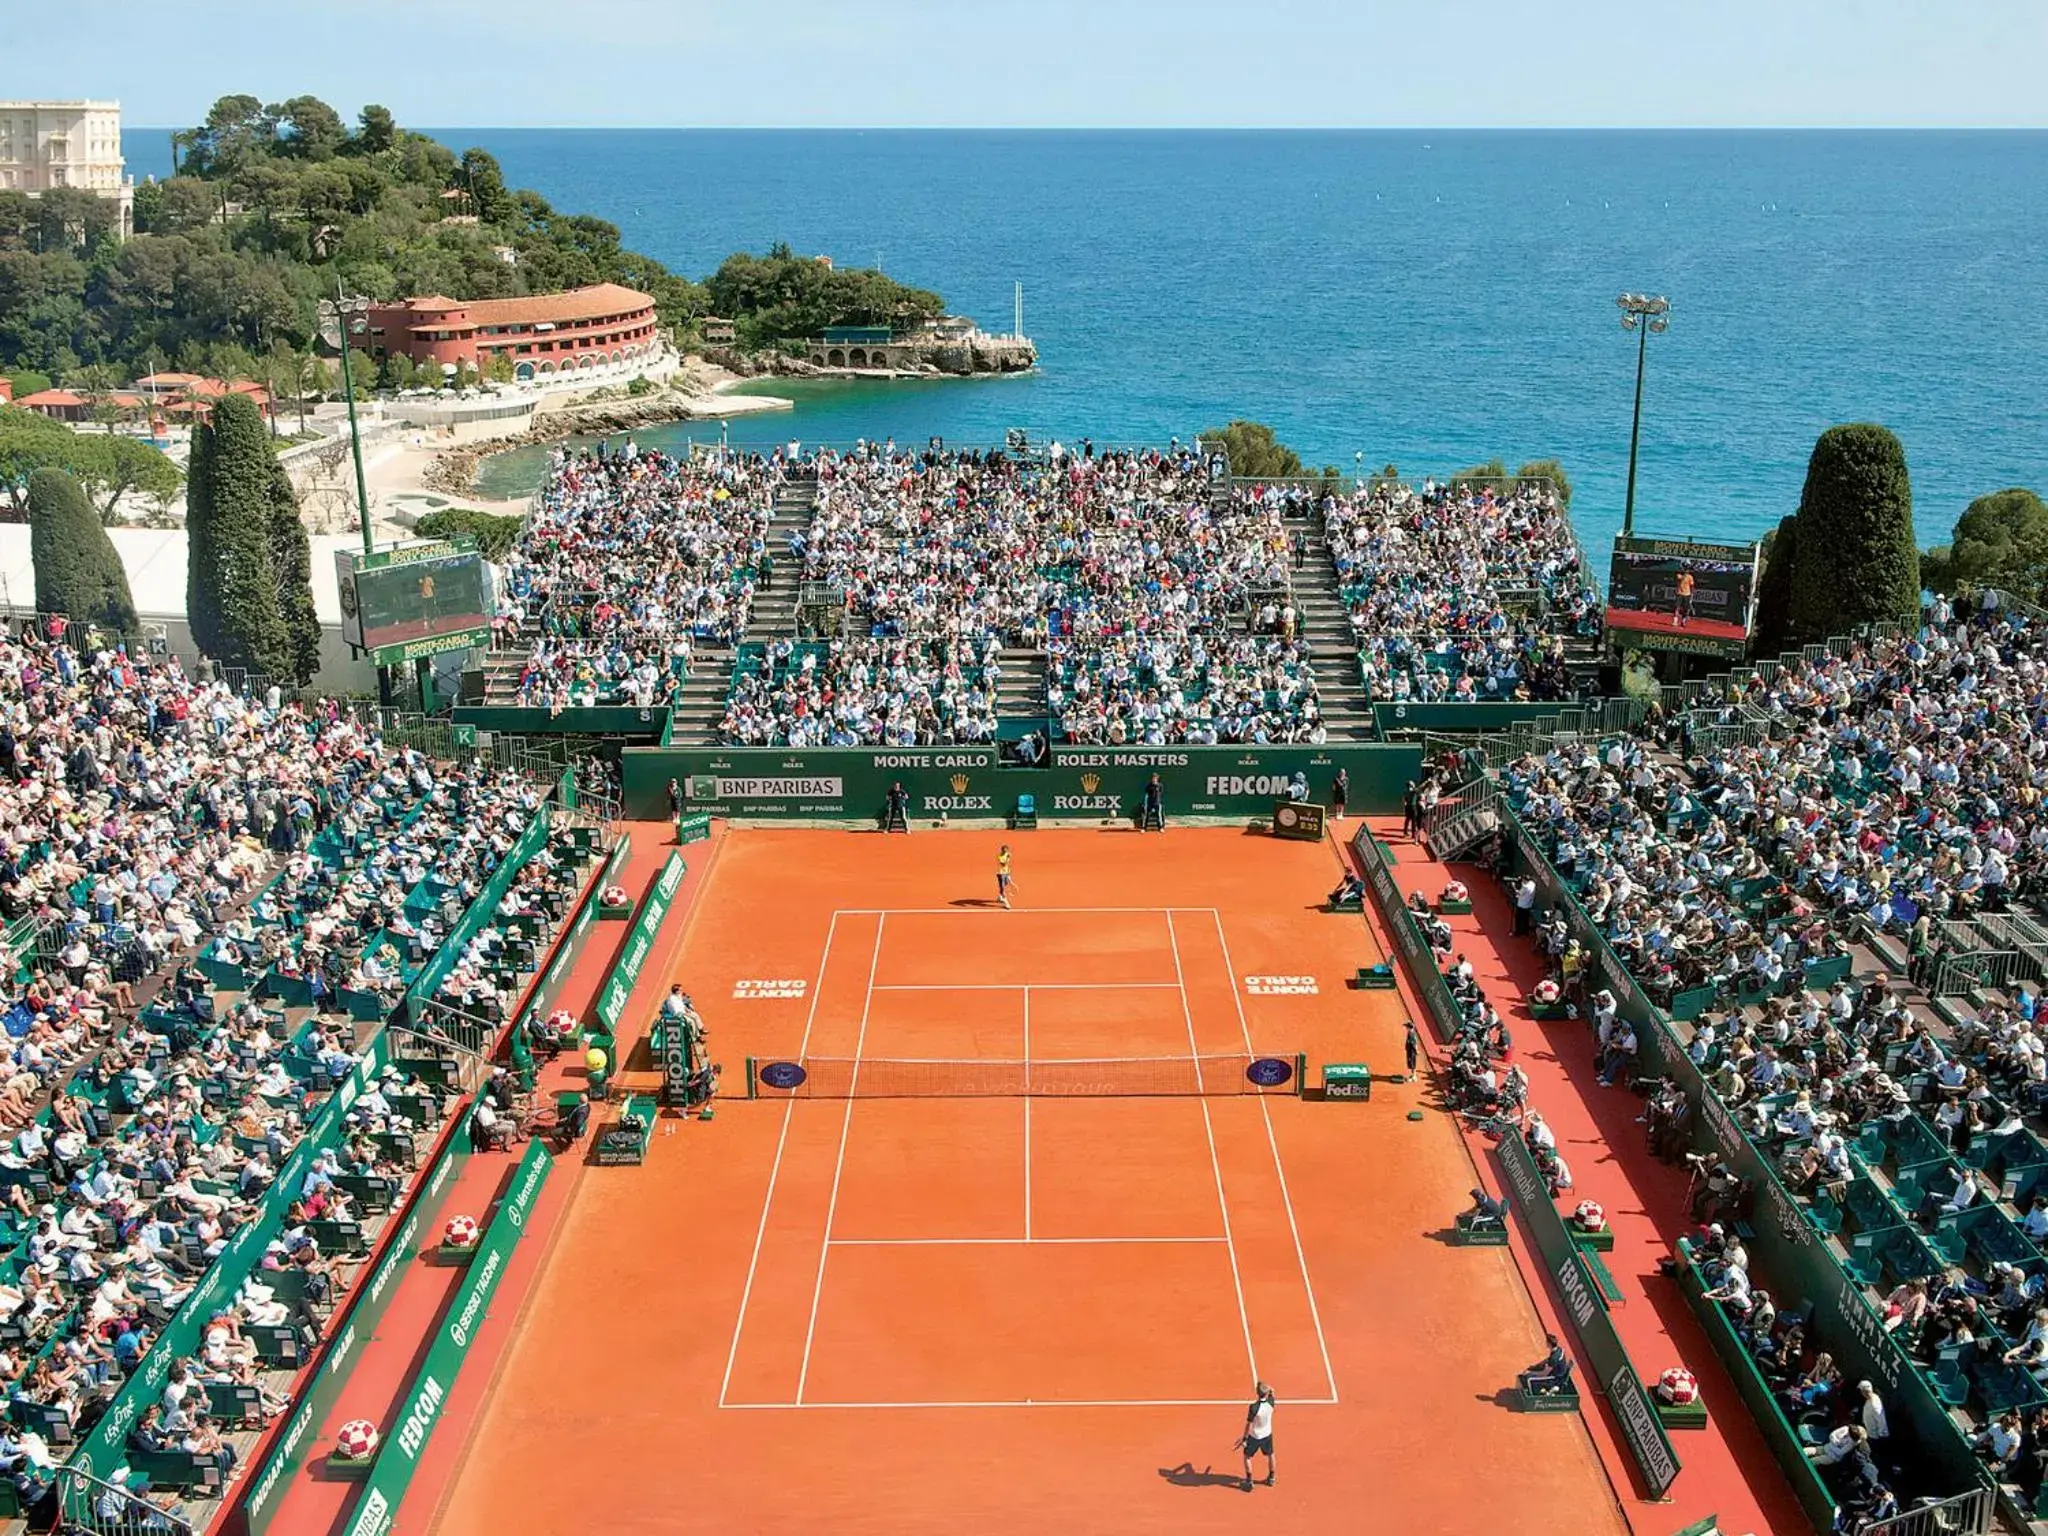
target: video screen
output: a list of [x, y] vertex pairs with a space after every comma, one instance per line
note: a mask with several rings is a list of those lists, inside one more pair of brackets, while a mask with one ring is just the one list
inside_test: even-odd
[[357, 571], [353, 582], [366, 650], [379, 650], [441, 635], [488, 627], [490, 621], [481, 556], [472, 550]]
[[1741, 652], [1747, 645], [1752, 621], [1758, 561], [1757, 546], [1715, 545], [1617, 538], [1611, 567], [1605, 621], [1610, 630], [1626, 632], [1629, 643], [1650, 647]]

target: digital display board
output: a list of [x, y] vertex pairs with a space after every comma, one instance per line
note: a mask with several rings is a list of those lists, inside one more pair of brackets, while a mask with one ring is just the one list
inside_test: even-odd
[[1735, 545], [1617, 537], [1611, 566], [1605, 617], [1609, 647], [1680, 651], [1740, 659], [1747, 653], [1753, 621], [1759, 558], [1757, 544]]
[[344, 635], [350, 645], [370, 653], [378, 666], [395, 665], [488, 642], [492, 618], [481, 554], [461, 541], [434, 541], [377, 551], [367, 556], [339, 550], [336, 556]]

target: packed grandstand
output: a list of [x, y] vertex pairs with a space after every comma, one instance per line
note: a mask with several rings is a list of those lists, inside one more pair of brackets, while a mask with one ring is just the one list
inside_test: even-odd
[[[149, 1497], [106, 1491], [105, 1529], [178, 1529], [174, 1517], [202, 1522], [250, 1440], [287, 1408], [295, 1370], [350, 1281], [348, 1266], [415, 1170], [418, 1142], [442, 1121], [452, 1101], [434, 1009], [500, 1019], [531, 956], [515, 929], [558, 918], [575, 891], [590, 843], [564, 829], [536, 838], [553, 785], [487, 763], [441, 761], [392, 743], [335, 702], [289, 703], [190, 678], [176, 662], [67, 645], [29, 624], [0, 640], [0, 913], [9, 923], [8, 1074], [0, 1095], [0, 1219], [9, 1253], [0, 1269], [0, 1371], [14, 1408], [0, 1440], [0, 1468], [21, 1511], [42, 1507], [67, 1456], [115, 1414], [114, 1459], [159, 1485]], [[389, 1018], [438, 1043], [414, 1063], [377, 1046]], [[222, 1266], [250, 1258], [225, 1286]]]
[[[1574, 690], [1564, 641], [1597, 633], [1598, 615], [1565, 510], [1549, 485], [1217, 485], [1194, 448], [1018, 455], [861, 446], [756, 455], [559, 450], [508, 573], [504, 638], [521, 648], [517, 701], [551, 707], [674, 703], [690, 674], [693, 646], [738, 647], [716, 731], [736, 746], [910, 746], [992, 741], [1004, 736], [1001, 653], [1024, 651], [1043, 676], [1054, 739], [1114, 745], [1326, 742], [1322, 697], [1332, 686], [1388, 701], [1506, 701], [1565, 697]], [[1312, 530], [1328, 548], [1348, 633], [1313, 653], [1298, 603], [1304, 538]], [[823, 607], [806, 602], [806, 629], [763, 637], [748, 628], [756, 591], [784, 559]], [[768, 539], [778, 492], [795, 481], [814, 488], [815, 506], [778, 549]]]

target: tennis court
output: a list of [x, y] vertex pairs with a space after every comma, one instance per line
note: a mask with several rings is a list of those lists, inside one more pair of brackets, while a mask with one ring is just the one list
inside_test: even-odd
[[[1495, 1397], [1542, 1348], [1536, 1320], [1505, 1250], [1457, 1250], [1436, 1239], [1472, 1180], [1457, 1139], [1438, 1117], [1408, 1122], [1416, 1091], [1384, 1084], [1368, 1105], [1298, 1097], [1301, 1059], [1399, 1067], [1403, 1013], [1393, 993], [1348, 990], [1349, 974], [1380, 956], [1363, 919], [1316, 910], [1339, 870], [1334, 848], [1179, 828], [1164, 837], [1085, 831], [897, 837], [771, 830], [729, 833], [685, 937], [677, 976], [696, 996], [730, 1095], [714, 1122], [672, 1124], [643, 1168], [584, 1180], [441, 1515], [442, 1531], [710, 1528], [941, 1531], [971, 1520], [989, 1530], [1357, 1530], [1364, 1498], [1397, 1530], [1497, 1530], [1499, 1488], [1516, 1487], [1518, 1531], [1619, 1531], [1613, 1499], [1576, 1417], [1511, 1415]], [[1256, 1378], [1277, 1390], [1279, 1485], [1242, 1493], [1232, 1442]], [[992, 905], [996, 846], [1015, 849], [1018, 911]], [[643, 1021], [666, 983], [635, 1000]]]

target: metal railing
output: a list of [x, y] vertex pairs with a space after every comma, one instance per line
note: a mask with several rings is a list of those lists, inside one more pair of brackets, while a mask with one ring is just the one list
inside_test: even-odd
[[193, 1536], [194, 1526], [176, 1511], [178, 1505], [173, 1497], [161, 1494], [155, 1499], [102, 1480], [77, 1467], [66, 1464], [57, 1474], [58, 1530], [69, 1532], [89, 1532], [96, 1536]]
[[1906, 1511], [1891, 1519], [1862, 1526], [1859, 1536], [1986, 1536], [1991, 1531], [1998, 1501], [1995, 1488], [1980, 1488]]
[[403, 1068], [408, 1061], [444, 1059], [451, 1056], [456, 1060], [460, 1089], [467, 1094], [477, 1092], [492, 1073], [490, 1054], [504, 1026], [438, 1001], [429, 1001], [415, 1027], [392, 1026], [388, 1031], [393, 1063]]

